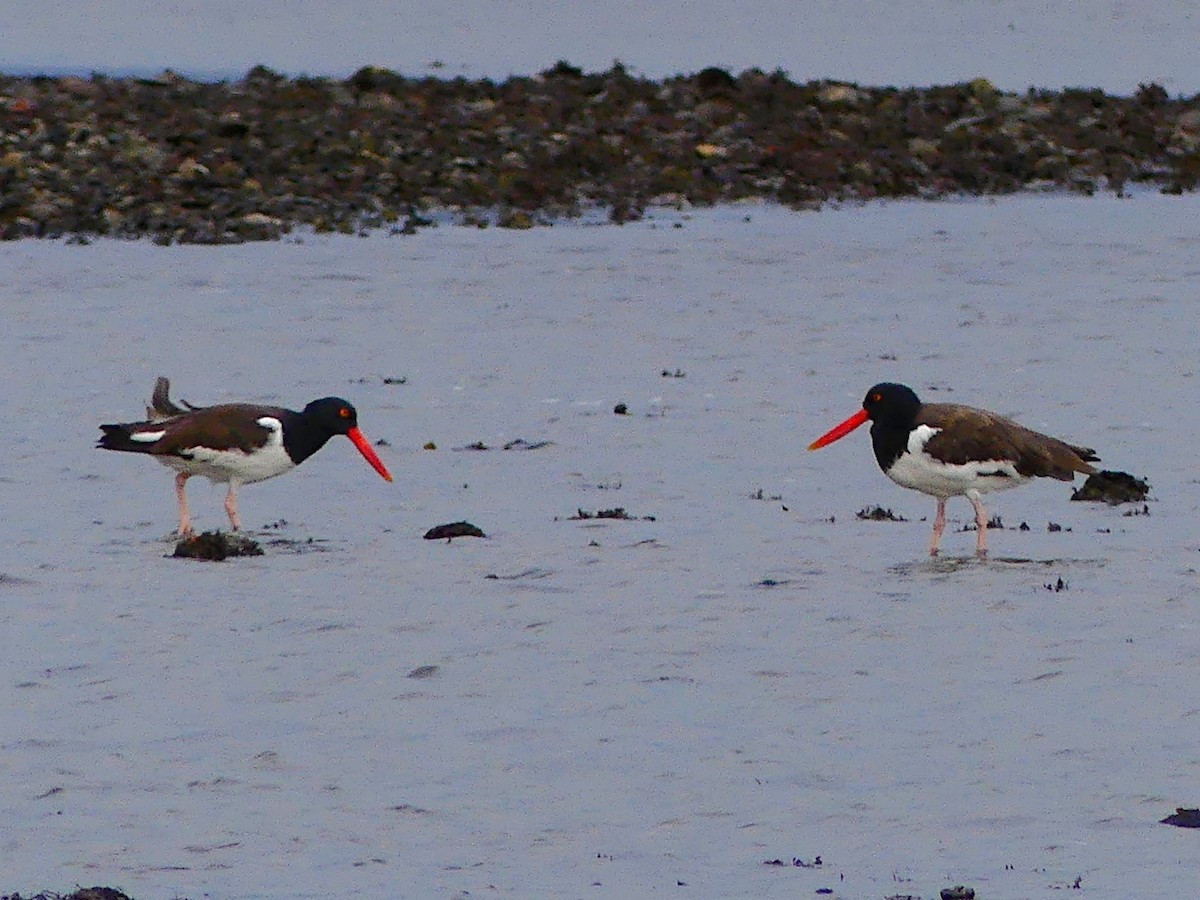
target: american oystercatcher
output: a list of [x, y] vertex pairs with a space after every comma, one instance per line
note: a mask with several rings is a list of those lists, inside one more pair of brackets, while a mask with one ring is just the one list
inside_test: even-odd
[[158, 378], [145, 422], [102, 424], [98, 448], [148, 454], [177, 472], [175, 483], [180, 515], [179, 535], [185, 537], [193, 534], [185, 491], [186, 480], [195, 474], [230, 485], [224, 505], [233, 530], [241, 529], [237, 506], [237, 490], [240, 485], [265, 480], [290, 470], [314, 454], [334, 435], [346, 435], [372, 467], [389, 483], [393, 477], [358, 428], [356, 408], [342, 398], [328, 397], [310, 402], [301, 413], [279, 407], [237, 403], [198, 407], [185, 403], [182, 408], [169, 400], [169, 380]]
[[808, 449], [816, 450], [842, 438], [870, 419], [873, 449], [881, 470], [896, 483], [937, 498], [937, 507], [929, 553], [935, 557], [946, 522], [945, 503], [950, 496], [964, 495], [974, 507], [977, 529], [977, 556], [986, 557], [986, 519], [981, 494], [1016, 487], [1035, 477], [1050, 477], [1070, 482], [1076, 473], [1092, 474], [1096, 470], [1088, 463], [1099, 459], [1092, 449], [1076, 446], [1029, 429], [1009, 419], [987, 411], [962, 405], [922, 403], [911, 389], [901, 384], [879, 383], [867, 392], [862, 409], [812, 443]]

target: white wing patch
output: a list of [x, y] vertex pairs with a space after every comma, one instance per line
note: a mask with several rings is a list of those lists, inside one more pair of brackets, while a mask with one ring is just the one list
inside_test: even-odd
[[974, 461], [962, 464], [950, 464], [939, 461], [925, 451], [926, 443], [942, 430], [922, 424], [911, 432], [906, 452], [901, 455], [887, 472], [891, 479], [902, 486], [941, 498], [961, 495], [980, 494], [1012, 488], [1026, 483], [1029, 479], [1019, 474], [1011, 463], [1003, 461]]
[[270, 431], [267, 441], [263, 446], [249, 453], [237, 449], [219, 450], [202, 447], [185, 448], [180, 451], [188, 455], [190, 459], [179, 456], [159, 456], [159, 460], [171, 468], [194, 475], [202, 475], [215, 482], [235, 482], [239, 484], [253, 483], [273, 477], [294, 468], [295, 464], [287, 453], [283, 445], [281, 422], [277, 418], [264, 416], [258, 419], [257, 423]]
[[165, 431], [162, 430], [158, 431], [134, 431], [129, 434], [129, 438], [133, 441], [147, 443], [154, 443], [161, 439], [164, 435]]

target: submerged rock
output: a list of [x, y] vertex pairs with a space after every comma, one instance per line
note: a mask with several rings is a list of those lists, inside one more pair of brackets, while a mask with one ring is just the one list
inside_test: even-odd
[[466, 521], [460, 521], [436, 526], [428, 530], [424, 535], [425, 540], [435, 540], [444, 539], [448, 542], [457, 537], [470, 537], [487, 538], [486, 534], [476, 526]]
[[208, 561], [222, 561], [229, 557], [252, 556], [260, 556], [264, 553], [258, 542], [238, 534], [229, 534], [218, 531], [208, 531], [179, 540], [172, 557], [196, 559]]
[[1150, 489], [1147, 482], [1122, 471], [1103, 470], [1089, 476], [1080, 488], [1072, 493], [1071, 501], [1083, 501], [1104, 502], [1114, 505], [1130, 502], [1144, 502]]
[[1181, 807], [1176, 809], [1176, 812], [1160, 820], [1162, 824], [1166, 824], [1186, 828], [1200, 828], [1200, 808], [1185, 808]]

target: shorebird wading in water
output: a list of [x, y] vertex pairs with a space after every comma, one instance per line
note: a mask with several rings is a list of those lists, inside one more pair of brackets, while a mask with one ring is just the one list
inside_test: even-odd
[[367, 461], [389, 483], [393, 477], [358, 428], [356, 408], [342, 398], [328, 397], [311, 402], [300, 412], [279, 407], [241, 403], [224, 404], [205, 407], [178, 406], [169, 400], [169, 380], [158, 378], [145, 421], [102, 425], [98, 448], [147, 454], [176, 471], [175, 485], [179, 509], [179, 535], [185, 538], [193, 533], [185, 491], [186, 480], [195, 474], [230, 485], [224, 505], [234, 531], [241, 528], [237, 505], [237, 490], [240, 485], [261, 481], [287, 472], [317, 452], [332, 436], [346, 435]]
[[935, 557], [946, 522], [945, 505], [948, 497], [964, 495], [974, 507], [977, 530], [977, 556], [986, 557], [987, 518], [981, 498], [984, 493], [1016, 487], [1037, 476], [1072, 481], [1076, 473], [1091, 474], [1096, 471], [1089, 463], [1099, 460], [1092, 449], [1076, 446], [1032, 430], [997, 414], [964, 405], [922, 403], [911, 389], [901, 384], [879, 383], [867, 392], [862, 409], [812, 443], [808, 449], [816, 450], [842, 438], [870, 419], [874, 453], [882, 471], [897, 484], [937, 498], [937, 508], [929, 551]]

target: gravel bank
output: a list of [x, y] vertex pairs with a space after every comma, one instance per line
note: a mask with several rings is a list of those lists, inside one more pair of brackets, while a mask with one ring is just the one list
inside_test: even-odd
[[749, 70], [737, 75], [715, 68], [661, 81], [634, 77], [621, 66], [591, 74], [561, 62], [543, 73], [504, 81], [410, 78], [372, 67], [345, 79], [288, 78], [258, 66], [237, 82], [202, 83], [165, 73], [156, 79], [0, 77], [0, 237], [148, 237], [158, 242], [225, 243], [278, 238], [297, 226], [344, 233], [379, 228], [409, 231], [430, 224], [429, 213], [450, 210], [463, 222], [530, 228], [601, 205], [615, 222], [633, 220], [652, 204], [708, 204], [761, 197], [799, 208], [884, 197], [936, 197], [1051, 188], [1090, 193], [1148, 181], [1169, 192], [1192, 191], [1200, 180], [1200, 98], [1172, 98], [1158, 85], [1145, 85], [1131, 98], [1085, 89], [1004, 94], [982, 79], [956, 85], [901, 89], [830, 82], [793, 83], [785, 74]]

